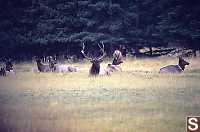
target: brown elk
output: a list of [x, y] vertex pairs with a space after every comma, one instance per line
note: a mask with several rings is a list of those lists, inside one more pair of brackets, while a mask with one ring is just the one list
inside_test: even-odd
[[108, 63], [107, 68], [110, 72], [118, 71], [122, 71], [122, 69], [120, 65], [117, 65], [109, 64]]
[[107, 70], [110, 74], [111, 73], [115, 71], [122, 71], [122, 69], [120, 65], [122, 62], [123, 64], [123, 57], [121, 51], [117, 50], [115, 50], [113, 54], [113, 59], [114, 57], [112, 64], [108, 64], [107, 67], [106, 72]]
[[179, 57], [179, 60], [178, 65], [169, 65], [164, 67], [160, 69], [159, 73], [180, 73], [184, 71], [186, 65], [187, 65], [191, 64], [183, 59], [184, 58]]
[[85, 58], [89, 60], [92, 64], [92, 65], [89, 72], [90, 75], [95, 76], [99, 75], [100, 71], [100, 64], [103, 60], [103, 58], [104, 58], [106, 54], [104, 50], [104, 45], [102, 41], [100, 46], [100, 44], [98, 44], [98, 45], [102, 53], [102, 55], [97, 57], [90, 57], [86, 55], [84, 51], [85, 49], [85, 45], [83, 42], [82, 47], [82, 48], [81, 52]]
[[113, 54], [113, 59], [114, 57], [112, 64], [113, 65], [118, 65], [122, 63], [123, 63], [123, 57], [121, 51], [117, 50], [115, 50]]
[[52, 59], [54, 58], [50, 56], [48, 60], [49, 62], [49, 66], [52, 72], [64, 73], [73, 72], [77, 72], [78, 69], [76, 68], [78, 67], [63, 64], [58, 64], [56, 60], [54, 59]]
[[6, 76], [6, 69], [2, 67], [0, 70], [0, 76]]
[[5, 59], [4, 65], [0, 70], [0, 76], [14, 75], [16, 74], [13, 67], [13, 63], [12, 63], [11, 59]]
[[13, 70], [13, 65], [10, 59], [8, 59], [7, 61], [6, 59], [5, 66], [5, 70], [9, 72], [13, 71], [14, 69]]
[[36, 59], [36, 61], [37, 67], [39, 72], [50, 72], [51, 70], [50, 66], [48, 65], [50, 64], [43, 64], [41, 60], [42, 59]]

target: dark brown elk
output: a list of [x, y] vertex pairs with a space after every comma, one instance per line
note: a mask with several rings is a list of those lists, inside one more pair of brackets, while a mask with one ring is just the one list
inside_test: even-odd
[[100, 44], [98, 44], [98, 45], [102, 54], [101, 56], [95, 57], [90, 57], [86, 55], [84, 51], [85, 49], [85, 45], [83, 42], [82, 47], [82, 48], [81, 52], [85, 58], [89, 60], [92, 64], [92, 65], [89, 72], [90, 75], [95, 76], [99, 75], [100, 71], [100, 63], [103, 62], [103, 58], [104, 58], [106, 54], [104, 50], [104, 45], [102, 41], [100, 46]]
[[6, 76], [6, 72], [5, 68], [1, 68], [0, 71], [0, 76]]
[[117, 50], [115, 50], [113, 54], [113, 59], [114, 57], [112, 64], [113, 65], [118, 65], [122, 63], [123, 63], [123, 57], [121, 51]]
[[52, 71], [49, 65], [50, 64], [46, 64], [42, 63], [41, 59], [36, 59], [36, 61], [37, 67], [39, 72], [48, 72]]
[[2, 75], [4, 76], [11, 75], [15, 75], [16, 74], [13, 67], [13, 63], [12, 63], [11, 59], [5, 59], [5, 63], [4, 61], [5, 64], [3, 68], [1, 68]]
[[52, 59], [54, 58], [51, 56], [49, 56], [47, 60], [48, 60], [49, 66], [51, 70], [51, 71], [55, 71], [55, 66], [57, 63], [56, 59]]
[[179, 57], [179, 61], [177, 65], [169, 65], [164, 67], [160, 69], [159, 73], [180, 73], [184, 71], [185, 70], [185, 66], [191, 64], [183, 59], [184, 58]]
[[5, 70], [9, 72], [14, 70], [13, 67], [13, 65], [10, 59], [9, 59], [5, 61]]

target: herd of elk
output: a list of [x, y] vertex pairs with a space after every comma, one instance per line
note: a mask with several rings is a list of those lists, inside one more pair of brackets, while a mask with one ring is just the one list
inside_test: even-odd
[[[112, 75], [110, 74], [116, 71], [122, 71], [121, 65], [123, 62], [123, 58], [122, 54], [119, 50], [115, 50], [113, 54], [113, 60], [111, 64], [108, 64], [106, 68], [104, 69], [102, 69], [100, 65], [106, 55], [103, 42], [102, 42], [98, 44], [101, 54], [100, 56], [92, 56], [85, 53], [85, 45], [86, 44], [82, 43], [82, 48], [81, 52], [84, 57], [89, 60], [92, 64], [89, 71], [89, 75], [93, 76], [102, 75]], [[41, 59], [36, 59], [37, 68], [39, 72], [56, 72], [60, 73], [77, 72], [77, 67], [63, 64], [58, 64], [56, 60], [55, 60], [50, 57], [48, 60], [48, 64], [43, 63]], [[185, 70], [185, 66], [189, 65], [190, 63], [184, 60], [183, 58], [179, 57], [179, 61], [177, 65], [170, 65], [163, 67], [159, 70], [159, 73], [180, 73], [184, 71]], [[6, 75], [11, 73], [12, 75], [14, 72], [13, 65], [10, 60], [7, 60], [4, 67], [0, 68], [0, 76], [6, 76]]]

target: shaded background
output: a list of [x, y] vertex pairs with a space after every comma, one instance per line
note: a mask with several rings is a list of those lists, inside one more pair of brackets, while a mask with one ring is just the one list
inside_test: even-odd
[[[76, 58], [82, 58], [80, 51], [82, 42], [87, 43], [87, 50], [93, 51], [97, 48], [96, 44], [103, 40], [105, 44], [106, 51], [108, 56], [111, 56], [113, 51], [116, 49], [122, 50], [123, 54], [129, 54], [133, 56], [158, 56], [166, 54], [173, 51], [176, 52], [177, 47], [185, 48], [190, 50], [187, 54], [196, 56], [197, 52], [200, 48], [199, 42], [200, 38], [200, 4], [199, 0], [9, 0], [5, 1], [0, 1], [0, 57], [3, 58], [8, 57], [20, 61], [30, 60], [34, 56], [38, 56], [42, 57], [51, 55], [56, 56], [63, 56], [67, 58], [72, 56]], [[139, 51], [145, 47], [150, 49], [142, 53]]]

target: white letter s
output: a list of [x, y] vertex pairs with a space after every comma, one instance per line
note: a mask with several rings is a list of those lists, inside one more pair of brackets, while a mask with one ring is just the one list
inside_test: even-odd
[[198, 122], [197, 118], [189, 118], [188, 123], [188, 129], [192, 131], [194, 131], [198, 130], [198, 126], [197, 122]]

